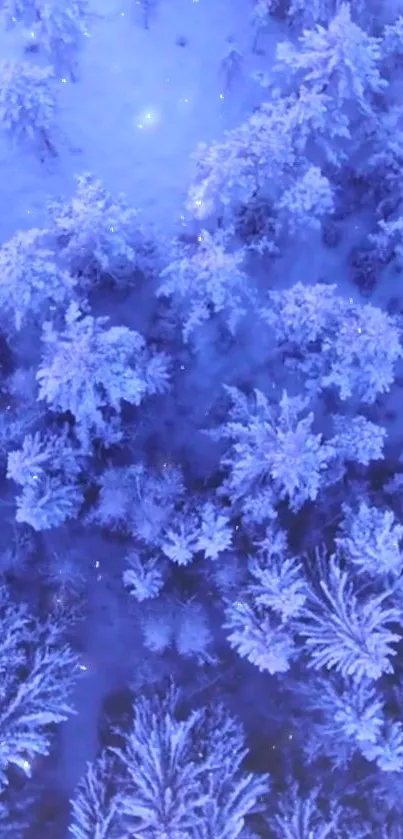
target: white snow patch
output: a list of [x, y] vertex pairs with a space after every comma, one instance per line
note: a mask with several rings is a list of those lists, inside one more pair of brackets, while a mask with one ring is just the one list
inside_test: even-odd
[[[93, 8], [94, 15], [84, 47], [79, 57], [79, 79], [76, 84], [65, 78], [59, 78], [60, 109], [55, 144], [60, 157], [42, 164], [31, 151], [11, 148], [6, 138], [0, 136], [0, 206], [4, 207], [0, 219], [0, 241], [6, 240], [18, 229], [40, 226], [45, 222], [46, 197], [70, 196], [74, 188], [74, 174], [90, 170], [112, 193], [123, 191], [132, 206], [142, 210], [146, 221], [151, 221], [166, 232], [173, 230], [179, 220], [191, 170], [191, 154], [199, 141], [219, 138], [225, 129], [237, 124], [262, 97], [263, 91], [249, 77], [250, 72], [267, 63], [274, 51], [276, 32], [265, 40], [266, 57], [250, 56], [253, 33], [248, 25], [249, 4], [243, 0], [178, 0], [158, 3], [148, 31], [141, 27], [135, 2], [100, 0]], [[219, 67], [231, 35], [245, 54], [245, 62], [233, 88], [227, 91]], [[0, 31], [0, 54], [4, 57], [20, 57], [24, 54], [22, 32]], [[186, 46], [176, 44], [179, 36], [186, 38]], [[30, 55], [27, 60], [42, 62], [40, 56]]]

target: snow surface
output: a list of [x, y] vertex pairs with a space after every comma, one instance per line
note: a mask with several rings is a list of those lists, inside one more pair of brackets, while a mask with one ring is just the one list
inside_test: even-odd
[[[63, 77], [58, 79], [60, 102], [57, 131], [53, 139], [60, 156], [43, 164], [29, 151], [10, 148], [7, 138], [0, 137], [0, 205], [8, 210], [0, 216], [0, 242], [5, 240], [18, 230], [44, 224], [46, 197], [70, 196], [74, 189], [74, 174], [90, 170], [112, 193], [124, 191], [131, 206], [142, 210], [145, 219], [168, 232], [179, 222], [191, 169], [191, 154], [199, 141], [217, 139], [227, 129], [237, 124], [262, 97], [262, 90], [248, 75], [259, 66], [260, 57], [249, 56], [253, 35], [245, 24], [245, 0], [159, 0], [147, 31], [142, 25], [140, 7], [134, 0], [93, 0], [87, 38], [79, 59], [79, 78], [76, 84]], [[227, 91], [220, 67], [230, 35], [247, 55], [234, 90]], [[0, 30], [0, 54], [5, 58], [23, 56], [24, 37], [18, 25], [13, 31]], [[275, 24], [270, 36], [263, 39], [266, 66], [277, 40]], [[180, 37], [186, 38], [186, 46], [177, 45]]]

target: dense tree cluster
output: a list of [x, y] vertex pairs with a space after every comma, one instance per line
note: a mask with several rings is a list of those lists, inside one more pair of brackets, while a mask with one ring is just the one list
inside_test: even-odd
[[[46, 567], [45, 537], [73, 531], [79, 544], [95, 531], [116, 554], [121, 593], [141, 634], [140, 646], [155, 674], [133, 676], [127, 717], [110, 726], [72, 801], [69, 832], [76, 839], [230, 839], [401, 836], [403, 752], [402, 694], [403, 530], [401, 435], [388, 424], [401, 403], [402, 305], [384, 306], [367, 296], [369, 285], [385, 287], [390, 271], [401, 272], [403, 254], [402, 109], [396, 98], [403, 54], [403, 23], [364, 3], [257, 0], [251, 12], [257, 43], [274, 17], [292, 26], [291, 36], [277, 44], [276, 64], [261, 78], [263, 102], [241, 125], [196, 150], [187, 203], [195, 234], [180, 233], [171, 243], [146, 229], [122, 196], [112, 196], [90, 172], [79, 175], [74, 196], [49, 202], [44, 228], [18, 232], [0, 248], [0, 324], [4, 349], [0, 434], [8, 545], [0, 543], [0, 728], [1, 825], [18, 824], [15, 790], [35, 768], [35, 758], [49, 753], [52, 729], [74, 713], [70, 695], [80, 670], [79, 643], [70, 639], [75, 599], [86, 573], [61, 560], [53, 575]], [[39, 51], [0, 66], [0, 121], [7, 135], [43, 154], [57, 154], [56, 73], [77, 75], [76, 54], [90, 18], [84, 2], [3, 2], [2, 15], [9, 26], [32, 27]], [[349, 278], [349, 261], [340, 253], [341, 275], [316, 278], [288, 276], [291, 255], [314, 248], [337, 248], [345, 223], [362, 210], [368, 226]], [[241, 690], [245, 689], [253, 710], [265, 706], [258, 751]], [[126, 300], [130, 327], [118, 319], [122, 297]], [[23, 582], [34, 569], [41, 582], [38, 589]]]

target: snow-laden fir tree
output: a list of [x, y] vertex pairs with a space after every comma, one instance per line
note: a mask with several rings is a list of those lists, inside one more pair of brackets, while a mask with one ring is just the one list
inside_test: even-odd
[[336, 539], [336, 544], [339, 550], [356, 568], [357, 572], [373, 578], [396, 578], [402, 573], [403, 565], [403, 556], [401, 548], [403, 537], [403, 526], [398, 523], [392, 510], [383, 510], [373, 506], [369, 506], [366, 502], [361, 502], [357, 511], [347, 506], [343, 507], [344, 518]]
[[173, 515], [161, 538], [160, 546], [164, 555], [177, 565], [185, 566], [191, 563], [197, 554], [204, 554], [204, 558], [216, 560], [220, 554], [228, 549], [232, 542], [232, 531], [229, 518], [214, 502], [206, 502], [199, 510], [195, 504], [190, 503], [186, 504]]
[[123, 839], [124, 833], [120, 809], [120, 798], [119, 793], [116, 789], [116, 768], [113, 761], [104, 754], [96, 762], [88, 764], [86, 773], [80, 782], [71, 801], [72, 815], [69, 827], [69, 834], [76, 839]]
[[88, 34], [89, 9], [86, 0], [66, 0], [62, 3], [58, 0], [35, 0], [36, 12], [34, 21], [30, 23], [27, 34], [30, 45], [38, 46], [40, 53], [44, 55], [56, 73], [68, 73], [72, 81], [77, 81], [77, 53]]
[[289, 122], [287, 103], [281, 99], [277, 99], [272, 102], [265, 103], [247, 120], [237, 128], [226, 132], [222, 141], [213, 143], [209, 146], [205, 143], [200, 143], [194, 155], [194, 173], [193, 182], [189, 191], [187, 205], [190, 212], [202, 220], [217, 211], [221, 212], [231, 205], [234, 200], [246, 202], [252, 199], [267, 183], [278, 182], [286, 167], [291, 167], [295, 162], [295, 155], [288, 126]]
[[305, 613], [300, 617], [299, 633], [304, 640], [304, 648], [309, 658], [309, 666], [317, 670], [323, 668], [336, 671], [344, 677], [349, 677], [359, 680], [363, 678], [377, 680], [385, 673], [393, 672], [393, 658], [396, 654], [395, 644], [399, 641], [401, 636], [395, 631], [400, 619], [400, 610], [389, 603], [389, 591], [378, 594], [357, 584], [351, 571], [343, 570], [334, 556], [329, 559], [327, 578], [320, 581], [319, 588], [320, 594], [312, 588], [306, 603]]
[[47, 240], [46, 231], [38, 229], [33, 229], [17, 233], [0, 248], [0, 316], [5, 330], [10, 331], [10, 321], [14, 321], [14, 328], [18, 331], [29, 322], [37, 323], [53, 311], [70, 302], [74, 292], [75, 280], [57, 264], [56, 257]]
[[292, 788], [276, 800], [275, 811], [271, 817], [269, 823], [275, 837], [279, 839], [330, 839], [334, 836], [341, 835], [339, 832], [343, 816], [343, 809], [332, 801], [326, 801], [322, 790], [318, 787], [305, 794], [299, 789], [297, 784], [287, 785]]
[[102, 438], [108, 426], [107, 414], [119, 416], [122, 402], [138, 406], [146, 396], [165, 391], [168, 381], [167, 359], [164, 354], [148, 352], [145, 340], [139, 333], [122, 326], [107, 327], [108, 318], [83, 314], [76, 303], [72, 303], [66, 312], [64, 329], [58, 331], [51, 322], [46, 322], [43, 331], [44, 355], [37, 373], [39, 385], [39, 399], [44, 400], [53, 411], [70, 412], [75, 419], [77, 436], [84, 446], [90, 446], [91, 437], [97, 436]]
[[370, 145], [370, 154], [363, 155], [357, 163], [357, 174], [367, 179], [375, 196], [381, 199], [377, 209], [377, 217], [383, 217], [386, 212], [390, 215], [390, 206], [395, 211], [398, 207], [402, 193], [401, 170], [403, 163], [403, 109], [401, 105], [392, 103], [386, 112], [382, 111], [376, 114], [376, 118], [372, 123], [372, 130], [369, 137]]
[[75, 653], [64, 644], [56, 628], [50, 624], [39, 622], [31, 616], [24, 606], [12, 603], [5, 588], [0, 588], [0, 622], [1, 626], [0, 663], [0, 787], [8, 783], [7, 771], [11, 764], [29, 776], [31, 772], [31, 764], [37, 755], [48, 755], [51, 739], [51, 731], [53, 726], [66, 720], [74, 711], [70, 702], [70, 697], [79, 674], [78, 659]]
[[168, 464], [159, 471], [147, 468], [142, 462], [121, 468], [112, 467], [104, 471], [99, 482], [99, 495], [97, 504], [91, 514], [91, 520], [108, 529], [126, 533], [146, 546], [153, 549], [160, 546], [162, 534], [171, 523], [176, 509], [181, 505], [185, 495], [185, 487], [181, 469]]
[[123, 195], [113, 196], [106, 190], [102, 183], [89, 172], [77, 176], [77, 185], [75, 193], [70, 200], [64, 198], [48, 203], [49, 218], [48, 227], [56, 238], [63, 262], [72, 275], [79, 278], [84, 288], [90, 288], [103, 277], [108, 277], [119, 284], [130, 282], [135, 271], [149, 272], [155, 261], [152, 245], [146, 235], [139, 220], [137, 211], [129, 208]]
[[172, 690], [162, 701], [156, 697], [152, 699], [140, 698], [135, 701], [133, 728], [126, 734], [124, 747], [115, 751], [121, 763], [123, 776], [120, 788], [122, 797], [122, 812], [126, 830], [145, 839], [153, 839], [157, 836], [169, 836], [173, 839], [197, 839], [201, 836], [217, 839], [237, 839], [241, 837], [246, 818], [255, 808], [259, 798], [267, 792], [267, 777], [244, 773], [242, 765], [247, 752], [242, 729], [221, 706], [193, 711], [186, 718], [177, 714], [178, 695]]
[[371, 761], [375, 761], [380, 770], [384, 772], [399, 773], [403, 772], [403, 726], [400, 721], [389, 720], [385, 724], [383, 729], [375, 741], [364, 741], [361, 745], [362, 751], [367, 760]]
[[388, 62], [392, 67], [402, 60], [403, 52], [403, 16], [399, 15], [392, 24], [385, 25], [383, 33], [383, 53]]
[[172, 297], [184, 321], [183, 330], [184, 341], [188, 341], [193, 331], [209, 319], [214, 314], [221, 314], [231, 332], [234, 332], [239, 321], [245, 313], [251, 298], [250, 283], [243, 269], [245, 254], [243, 249], [229, 251], [226, 246], [226, 238], [220, 231], [213, 235], [206, 230], [202, 230], [198, 237], [198, 242], [196, 246], [183, 245], [179, 240], [173, 247], [173, 259], [161, 274], [162, 283], [157, 291], [159, 296]]
[[272, 675], [287, 672], [298, 655], [298, 650], [291, 630], [282, 620], [265, 608], [254, 603], [251, 598], [239, 598], [230, 603], [226, 609], [224, 626], [229, 644], [238, 654], [241, 658], [245, 658], [262, 672], [266, 672]]
[[175, 564], [182, 567], [189, 565], [193, 560], [198, 551], [199, 523], [198, 519], [194, 511], [190, 507], [186, 507], [178, 513], [164, 532], [161, 542], [161, 549], [165, 557], [169, 559]]
[[381, 40], [368, 34], [353, 21], [349, 4], [343, 2], [335, 15], [326, 28], [319, 25], [312, 29], [306, 29], [300, 37], [297, 47], [290, 41], [280, 42], [277, 46], [278, 69], [287, 77], [319, 90], [328, 92], [334, 99], [334, 103], [339, 109], [347, 103], [352, 103], [365, 113], [371, 113], [373, 96], [384, 91], [388, 83], [381, 75], [380, 68], [382, 57]]
[[314, 414], [307, 411], [308, 400], [300, 397], [291, 397], [284, 391], [278, 406], [274, 401], [270, 402], [262, 392], [256, 390], [253, 398], [249, 399], [237, 388], [225, 387], [232, 404], [227, 423], [211, 433], [214, 438], [230, 440], [229, 447], [221, 462], [228, 475], [222, 489], [235, 504], [257, 496], [269, 489], [273, 499], [286, 499], [293, 510], [299, 510], [307, 500], [315, 500], [319, 492], [324, 475], [336, 453], [331, 444], [324, 442], [322, 434], [313, 432]]
[[343, 464], [346, 462], [357, 463], [367, 467], [373, 461], [382, 460], [384, 456], [384, 446], [387, 435], [386, 428], [370, 421], [361, 415], [351, 417], [348, 413], [344, 415], [334, 415], [332, 418], [334, 434], [331, 441], [337, 453], [337, 462], [340, 475], [344, 472]]
[[155, 555], [148, 557], [143, 555], [137, 550], [132, 549], [126, 556], [126, 562], [128, 566], [123, 574], [123, 582], [125, 586], [136, 599], [139, 603], [159, 596], [165, 584], [167, 576], [167, 563], [165, 563]]
[[377, 254], [382, 261], [386, 263], [393, 259], [399, 269], [403, 266], [403, 216], [399, 216], [390, 220], [381, 219], [378, 223], [378, 229], [376, 233], [370, 235], [370, 240], [375, 245]]
[[320, 229], [322, 219], [333, 210], [334, 203], [333, 198], [333, 190], [329, 181], [322, 173], [318, 166], [310, 166], [289, 188], [284, 191], [275, 207], [279, 216], [278, 223], [281, 230], [282, 226], [292, 236], [304, 237], [311, 230], [316, 230]]
[[67, 429], [63, 429], [58, 435], [50, 434], [42, 435], [38, 432], [25, 436], [20, 449], [8, 452], [7, 477], [19, 485], [22, 489], [16, 500], [17, 509], [16, 520], [28, 524], [37, 531], [47, 530], [60, 525], [66, 520], [77, 516], [84, 499], [83, 487], [78, 483], [83, 464], [82, 454], [71, 443]]
[[259, 543], [257, 553], [248, 559], [248, 568], [251, 580], [247, 590], [256, 605], [270, 610], [281, 618], [284, 623], [301, 614], [307, 597], [307, 588], [302, 572], [302, 565], [297, 559], [288, 555], [287, 539], [284, 533], [272, 525], [267, 528], [265, 538]]
[[200, 143], [194, 155], [194, 174], [187, 201], [188, 210], [198, 218], [203, 219], [214, 213], [228, 214], [234, 203], [248, 204], [257, 198], [276, 202], [287, 188], [292, 189], [296, 177], [304, 175], [305, 170], [301, 168], [309, 141], [311, 151], [316, 149], [335, 165], [339, 165], [351, 150], [353, 141], [349, 129], [349, 118], [338, 108], [329, 120], [329, 110], [332, 104], [332, 99], [328, 92], [308, 85], [300, 85], [299, 90], [288, 95], [280, 95], [278, 90], [273, 90], [264, 103], [246, 120], [237, 127], [226, 132], [223, 139], [209, 144]]
[[53, 139], [57, 101], [52, 68], [37, 66], [27, 61], [13, 60], [1, 60], [0, 65], [0, 123], [3, 133], [14, 142], [33, 147], [42, 158], [49, 155], [56, 156], [57, 154]]
[[307, 587], [303, 576], [301, 563], [289, 555], [286, 534], [272, 523], [267, 529], [264, 539], [257, 543], [255, 555], [248, 558], [248, 579], [227, 606], [225, 616], [228, 641], [241, 657], [246, 658], [260, 670], [272, 674], [286, 672], [298, 654], [293, 624], [293, 620], [302, 614], [307, 596]]
[[263, 310], [263, 318], [270, 327], [273, 338], [287, 367], [300, 374], [305, 386], [317, 391], [335, 387], [343, 401], [355, 397], [366, 403], [372, 404], [377, 396], [388, 391], [393, 383], [396, 364], [403, 354], [400, 331], [394, 318], [371, 304], [362, 305], [338, 294], [336, 286], [329, 286], [319, 283], [313, 286], [305, 286], [300, 282], [283, 291], [272, 291], [269, 296], [270, 307]]
[[304, 0], [290, 0], [287, 12], [288, 17], [293, 26], [304, 30], [309, 29], [319, 24], [324, 25], [328, 24], [331, 19], [338, 4], [337, 0], [313, 0], [309, 3], [304, 2]]
[[385, 711], [382, 697], [373, 681], [366, 678], [358, 679], [343, 679], [338, 676], [323, 676], [306, 685], [304, 692], [306, 697], [310, 732], [307, 748], [311, 760], [325, 754], [335, 767], [349, 762], [357, 751], [362, 752], [372, 744], [378, 743], [385, 725]]

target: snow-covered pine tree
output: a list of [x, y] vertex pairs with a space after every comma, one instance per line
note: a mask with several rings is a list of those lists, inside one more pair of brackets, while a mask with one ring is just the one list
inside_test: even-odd
[[298, 283], [285, 290], [269, 292], [269, 307], [262, 310], [263, 319], [268, 323], [277, 346], [283, 353], [283, 362], [295, 372], [299, 372], [305, 387], [314, 390], [324, 390], [330, 387], [337, 389], [342, 400], [348, 400], [353, 396], [368, 404], [372, 404], [379, 394], [387, 392], [393, 383], [396, 364], [403, 354], [400, 331], [395, 319], [382, 310], [370, 304], [362, 305], [340, 295], [336, 287], [319, 283], [313, 286], [308, 286]]
[[55, 254], [51, 248], [46, 230], [30, 229], [16, 234], [0, 248], [0, 315], [5, 332], [9, 331], [9, 321], [14, 320], [14, 329], [18, 331], [29, 322], [36, 324], [51, 312], [72, 300], [76, 280], [57, 264]]
[[86, 773], [79, 784], [71, 802], [72, 816], [68, 832], [76, 839], [123, 839], [124, 833], [120, 809], [120, 797], [116, 787], [116, 769], [113, 761], [104, 754], [96, 762], [88, 764]]
[[144, 839], [150, 839], [163, 833], [176, 838], [197, 839], [237, 839], [241, 837], [246, 818], [256, 806], [259, 797], [267, 792], [267, 777], [244, 773], [242, 765], [246, 752], [242, 729], [222, 707], [193, 711], [186, 718], [177, 714], [178, 694], [172, 690], [164, 699], [137, 698], [134, 707], [134, 722], [131, 731], [125, 735], [125, 746], [114, 751], [121, 763], [123, 774], [121, 789], [122, 797], [122, 812], [126, 829]]
[[245, 313], [252, 298], [249, 281], [243, 269], [245, 254], [244, 249], [229, 251], [226, 246], [226, 237], [219, 231], [213, 235], [206, 230], [202, 230], [198, 237], [197, 246], [185, 246], [179, 241], [173, 246], [173, 259], [161, 273], [162, 283], [158, 290], [158, 295], [172, 298], [184, 320], [183, 337], [186, 342], [194, 330], [205, 322], [214, 314], [221, 314], [231, 332], [234, 332], [239, 321]]
[[62, 262], [72, 275], [78, 278], [81, 286], [86, 290], [90, 289], [104, 277], [111, 279], [118, 285], [132, 283], [135, 270], [148, 274], [155, 265], [155, 254], [151, 240], [146, 234], [139, 220], [137, 211], [129, 207], [123, 195], [113, 196], [107, 191], [101, 182], [90, 173], [86, 172], [76, 177], [77, 185], [76, 190], [71, 199], [63, 198], [48, 203], [49, 222], [48, 227], [55, 238], [58, 245]]
[[228, 474], [222, 489], [228, 494], [233, 503], [243, 502], [259, 495], [269, 489], [274, 500], [286, 499], [293, 510], [299, 510], [307, 500], [314, 500], [317, 496], [321, 485], [322, 477], [335, 455], [332, 445], [323, 441], [323, 435], [314, 432], [312, 428], [314, 417], [312, 412], [306, 413], [309, 401], [300, 397], [290, 397], [285, 391], [277, 405], [256, 389], [253, 399], [249, 399], [235, 387], [225, 387], [232, 404], [226, 424], [210, 433], [216, 439], [227, 439], [231, 443], [221, 462]]
[[401, 575], [403, 567], [403, 556], [401, 547], [403, 538], [403, 527], [396, 519], [392, 510], [383, 509], [361, 502], [357, 511], [347, 506], [343, 507], [344, 518], [336, 539], [338, 550], [352, 563], [359, 573], [374, 579], [394, 579]]
[[5, 587], [0, 587], [0, 621], [1, 629], [0, 654], [0, 788], [8, 783], [7, 769], [12, 765], [19, 768], [25, 775], [30, 776], [32, 761], [39, 755], [48, 755], [51, 739], [51, 730], [53, 726], [66, 720], [74, 711], [70, 703], [70, 697], [79, 673], [79, 661], [76, 654], [65, 644], [54, 626], [41, 623], [32, 617], [24, 606], [13, 604]]
[[45, 401], [55, 411], [71, 413], [75, 420], [77, 436], [84, 447], [90, 447], [94, 434], [102, 439], [108, 425], [105, 411], [119, 416], [123, 400], [133, 405], [139, 405], [145, 396], [162, 392], [166, 389], [168, 381], [167, 357], [160, 353], [152, 353], [147, 350], [145, 341], [139, 333], [122, 326], [106, 327], [108, 318], [96, 318], [91, 315], [82, 313], [76, 303], [72, 303], [66, 312], [64, 330], [59, 331], [49, 322], [45, 323], [43, 332], [44, 356], [37, 373], [39, 385], [39, 399]]
[[0, 65], [0, 123], [5, 134], [13, 141], [33, 147], [43, 160], [48, 155], [55, 157], [57, 153], [53, 137], [57, 100], [56, 89], [53, 83], [53, 72], [51, 68], [36, 66], [27, 61], [9, 60], [1, 60]]
[[89, 10], [87, 0], [66, 0], [62, 3], [58, 0], [35, 0], [35, 20], [30, 22], [28, 35], [29, 41], [29, 48], [37, 47], [47, 60], [57, 74], [67, 73], [72, 81], [77, 81], [77, 53], [84, 39], [88, 34]]
[[67, 428], [57, 435], [52, 434], [42, 435], [38, 433], [25, 435], [21, 449], [8, 452], [7, 477], [19, 484], [22, 490], [16, 501], [17, 507], [16, 520], [30, 525], [37, 531], [47, 530], [58, 526], [68, 519], [76, 516], [83, 502], [84, 496], [83, 488], [78, 481], [83, 464], [82, 453], [74, 447], [69, 439]]
[[279, 200], [275, 205], [275, 210], [278, 214], [278, 224], [280, 228], [284, 228], [290, 235], [302, 238], [310, 231], [320, 229], [322, 219], [334, 209], [333, 189], [329, 181], [322, 173], [319, 167], [313, 165], [308, 167], [304, 173], [287, 189], [283, 192]]
[[319, 25], [312, 29], [306, 29], [300, 37], [298, 48], [290, 41], [280, 42], [277, 46], [277, 54], [278, 68], [284, 75], [319, 91], [325, 91], [334, 98], [335, 109], [341, 108], [347, 103], [356, 105], [360, 111], [368, 114], [372, 113], [372, 102], [374, 94], [382, 93], [387, 86], [387, 81], [382, 76], [380, 70], [382, 55], [381, 40], [368, 34], [352, 20], [350, 5], [343, 2], [326, 28]]
[[389, 603], [390, 595], [388, 591], [378, 594], [357, 584], [352, 571], [342, 570], [336, 558], [331, 556], [328, 567], [328, 578], [320, 581], [320, 595], [312, 589], [306, 602], [305, 613], [300, 617], [299, 633], [304, 639], [304, 647], [310, 659], [309, 666], [317, 670], [323, 668], [336, 671], [346, 678], [378, 680], [384, 673], [393, 673], [392, 659], [396, 654], [395, 645], [402, 637], [395, 631], [400, 619], [399, 609]]

